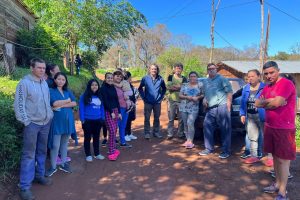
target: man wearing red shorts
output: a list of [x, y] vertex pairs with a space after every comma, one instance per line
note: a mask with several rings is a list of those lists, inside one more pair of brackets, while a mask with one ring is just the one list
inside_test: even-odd
[[271, 193], [279, 192], [275, 200], [287, 200], [286, 189], [289, 171], [290, 161], [295, 160], [296, 156], [295, 134], [296, 130], [295, 126], [296, 108], [296, 90], [294, 85], [290, 80], [279, 77], [279, 69], [277, 63], [273, 61], [269, 61], [263, 65], [263, 72], [268, 83], [268, 84], [263, 90], [260, 98], [256, 100], [255, 105], [266, 109], [266, 115], [264, 133], [264, 151], [267, 153], [272, 153], [274, 161], [274, 168], [276, 176], [276, 182], [271, 185], [271, 186], [264, 188], [264, 192]]

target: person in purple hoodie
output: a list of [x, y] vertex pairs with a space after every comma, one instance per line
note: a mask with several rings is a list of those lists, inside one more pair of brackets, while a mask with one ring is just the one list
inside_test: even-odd
[[92, 162], [93, 158], [91, 155], [90, 146], [91, 137], [93, 137], [93, 142], [94, 158], [99, 160], [103, 160], [105, 158], [99, 152], [99, 145], [100, 131], [102, 127], [103, 129], [104, 123], [104, 107], [101, 99], [99, 82], [95, 79], [91, 79], [88, 83], [85, 92], [81, 95], [80, 100], [79, 106], [80, 118], [82, 126], [84, 133], [84, 148], [87, 162]]

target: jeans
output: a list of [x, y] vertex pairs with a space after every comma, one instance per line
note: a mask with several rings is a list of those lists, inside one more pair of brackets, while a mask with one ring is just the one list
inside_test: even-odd
[[182, 112], [181, 115], [183, 120], [184, 126], [184, 132], [188, 141], [192, 141], [193, 142], [195, 131], [195, 127], [194, 125], [196, 118], [197, 120], [198, 112], [190, 113], [186, 112]]
[[231, 133], [232, 135], [231, 126], [231, 116], [230, 112], [228, 112], [226, 103], [222, 105], [219, 105], [219, 106], [208, 110], [205, 117], [204, 122], [204, 140], [205, 148], [210, 151], [214, 151], [214, 133], [217, 127], [219, 128], [221, 133], [222, 147], [222, 151], [226, 153], [230, 153], [231, 145]]
[[50, 151], [50, 156], [51, 166], [53, 169], [57, 167], [56, 163], [57, 155], [58, 157], [58, 152], [60, 152], [62, 163], [63, 166], [66, 161], [68, 146], [68, 142], [70, 135], [63, 134], [61, 135], [53, 135], [53, 146], [51, 150]]
[[121, 106], [120, 110], [122, 118], [123, 119], [118, 121], [119, 132], [120, 140], [121, 144], [125, 144], [126, 143], [125, 138], [125, 130], [127, 122], [128, 117], [128, 113], [126, 112], [126, 108], [122, 108]]
[[33, 180], [35, 176], [38, 177], [44, 177], [45, 171], [45, 164], [47, 149], [47, 143], [51, 120], [45, 125], [39, 125], [32, 123], [25, 127], [23, 133], [23, 145], [21, 158], [20, 177], [20, 186], [21, 190], [25, 190], [30, 188]]
[[257, 157], [258, 155], [258, 153], [262, 153], [263, 135], [264, 123], [260, 121], [259, 116], [258, 114], [252, 114], [248, 113], [247, 118], [247, 125], [246, 123], [247, 134], [249, 142], [249, 149], [251, 153], [251, 156]]
[[149, 104], [144, 102], [144, 134], [150, 134], [150, 117], [153, 109], [154, 116], [153, 127], [153, 133], [159, 133], [160, 131], [160, 123], [159, 119], [161, 112], [161, 103], [157, 104]]
[[183, 134], [184, 127], [183, 122], [181, 115], [182, 115], [180, 111], [179, 113], [179, 106], [180, 102], [173, 101], [169, 100], [168, 103], [168, 120], [169, 118], [168, 127], [168, 134], [169, 136], [173, 136], [174, 124], [174, 120], [176, 115], [176, 111], [177, 111], [178, 117], [178, 133], [177, 131], [178, 136], [182, 136]]

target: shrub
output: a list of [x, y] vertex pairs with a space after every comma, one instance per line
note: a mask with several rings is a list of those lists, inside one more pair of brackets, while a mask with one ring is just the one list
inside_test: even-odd
[[296, 123], [296, 141], [297, 147], [300, 147], [300, 116], [298, 115], [297, 114]]

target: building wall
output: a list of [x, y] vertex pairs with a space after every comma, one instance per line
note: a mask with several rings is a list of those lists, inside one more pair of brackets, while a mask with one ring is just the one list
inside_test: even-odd
[[23, 28], [28, 29], [29, 29], [33, 28], [36, 19], [34, 15], [27, 10], [22, 4], [20, 0], [0, 0], [0, 38], [0, 42], [4, 42], [3, 38], [14, 41], [16, 40], [16, 34], [18, 30]]
[[224, 77], [231, 78], [242, 78], [244, 79], [245, 74], [241, 72], [239, 72], [236, 70], [224, 64], [217, 64], [218, 68], [218, 73], [224, 76]]

